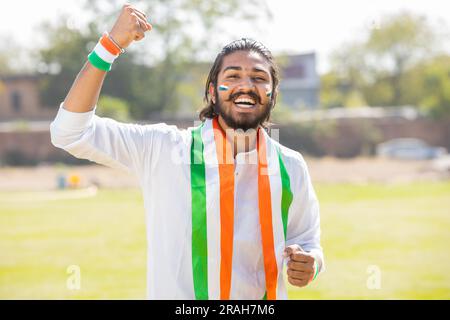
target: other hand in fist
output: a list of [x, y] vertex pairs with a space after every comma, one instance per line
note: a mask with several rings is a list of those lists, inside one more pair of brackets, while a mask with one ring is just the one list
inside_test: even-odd
[[315, 258], [312, 254], [306, 252], [298, 245], [292, 245], [285, 248], [284, 256], [290, 258], [290, 260], [287, 264], [288, 269], [287, 270], [288, 279], [289, 283], [295, 286], [299, 287], [303, 287], [310, 283], [313, 279], [317, 266]]

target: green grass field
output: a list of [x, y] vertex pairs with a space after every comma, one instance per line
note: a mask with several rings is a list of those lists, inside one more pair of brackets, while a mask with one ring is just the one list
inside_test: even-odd
[[[4, 192], [0, 194], [0, 299], [144, 299], [146, 282], [144, 209], [141, 195], [138, 190], [100, 190], [96, 197], [65, 200], [53, 200], [39, 194]], [[448, 246], [450, 242], [450, 182], [418, 183], [406, 185], [315, 185], [321, 203], [322, 237], [327, 271], [305, 289], [289, 287], [290, 299], [450, 299], [450, 258]], [[78, 265], [81, 271], [81, 290], [68, 290], [66, 283], [70, 276], [66, 269], [71, 265]], [[368, 279], [374, 279], [369, 266], [376, 266], [380, 272], [380, 289], [372, 289], [367, 286]]]

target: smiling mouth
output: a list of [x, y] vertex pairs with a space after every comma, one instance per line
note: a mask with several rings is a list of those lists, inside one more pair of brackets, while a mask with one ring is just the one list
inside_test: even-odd
[[255, 107], [256, 105], [256, 103], [254, 99], [252, 98], [244, 98], [240, 97], [235, 100], [234, 99], [234, 103], [237, 107], [245, 109], [250, 109]]

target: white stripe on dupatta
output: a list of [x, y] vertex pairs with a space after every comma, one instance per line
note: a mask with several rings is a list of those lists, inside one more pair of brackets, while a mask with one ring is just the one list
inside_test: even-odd
[[283, 278], [283, 253], [285, 246], [285, 242], [281, 208], [282, 190], [281, 175], [277, 150], [275, 145], [265, 130], [262, 130], [264, 138], [266, 142], [266, 151], [268, 166], [268, 170], [271, 193], [272, 215], [272, 220], [275, 256], [277, 261], [278, 274], [277, 285], [277, 299], [287, 299], [285, 284]]

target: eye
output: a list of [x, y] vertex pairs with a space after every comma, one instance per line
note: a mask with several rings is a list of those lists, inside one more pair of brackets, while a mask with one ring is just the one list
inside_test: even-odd
[[266, 81], [266, 79], [262, 77], [254, 77], [254, 80], [261, 81]]
[[238, 78], [238, 76], [234, 74], [232, 75], [227, 76], [228, 79], [234, 79]]

